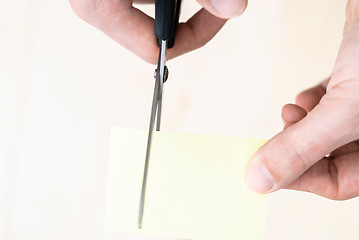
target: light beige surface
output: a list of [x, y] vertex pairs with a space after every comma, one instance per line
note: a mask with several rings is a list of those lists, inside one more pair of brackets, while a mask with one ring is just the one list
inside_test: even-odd
[[[14, 1], [0, 1], [0, 147], [0, 228], [0, 240], [32, 239], [134, 239], [115, 233], [103, 231], [110, 125], [135, 128], [147, 129], [153, 88], [153, 66], [146, 64], [97, 30], [78, 19], [72, 12], [67, 1], [22, 0]], [[330, 74], [341, 37], [344, 16], [345, 0], [251, 0], [244, 16], [229, 22], [219, 34], [206, 47], [169, 62], [170, 77], [165, 86], [163, 122], [163, 129], [170, 131], [261, 137], [270, 137], [281, 129], [280, 109], [283, 104], [293, 101], [299, 91], [315, 84]], [[310, 194], [287, 191], [281, 191], [269, 196], [268, 239], [358, 239], [358, 200], [334, 202]], [[186, 0], [184, 8], [184, 18], [199, 7], [194, 0]]]
[[265, 143], [264, 139], [223, 136], [159, 132], [154, 132], [149, 165], [144, 212], [143, 217], [142, 228], [138, 229], [138, 215], [148, 131], [112, 127], [111, 132], [105, 226], [105, 230], [142, 235], [178, 237], [186, 239], [205, 240], [229, 239], [228, 240], [244, 239], [263, 240], [265, 236], [267, 199], [265, 195], [259, 195], [252, 192], [245, 186], [243, 173], [247, 162], [257, 149]]

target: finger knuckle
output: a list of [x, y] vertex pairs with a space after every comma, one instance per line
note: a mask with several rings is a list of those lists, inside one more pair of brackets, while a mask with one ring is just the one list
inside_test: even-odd
[[288, 158], [290, 159], [288, 163], [289, 167], [294, 170], [303, 172], [307, 170], [312, 164], [309, 157], [307, 153], [310, 148], [306, 142], [302, 142], [297, 139], [293, 138], [292, 138], [288, 140], [287, 140], [285, 144], [287, 151], [292, 153], [292, 157]]

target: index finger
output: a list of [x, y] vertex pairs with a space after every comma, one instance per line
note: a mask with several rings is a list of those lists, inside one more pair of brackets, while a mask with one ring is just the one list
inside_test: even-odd
[[[154, 19], [145, 14], [138, 9], [132, 6], [133, 1], [129, 0], [120, 0], [116, 1], [108, 0], [70, 0], [71, 5], [76, 14], [84, 20], [102, 31], [126, 48], [146, 61], [153, 64], [157, 62], [158, 49], [157, 42], [154, 32]], [[176, 43], [174, 47], [168, 51], [168, 59], [172, 58], [193, 50], [202, 46], [210, 40], [221, 28], [225, 24], [226, 20], [217, 17], [211, 14], [206, 9], [202, 9], [185, 23], [179, 24]]]
[[337, 88], [329, 94], [323, 97], [321, 102], [302, 120], [277, 135], [259, 149], [252, 159], [247, 168], [246, 179], [248, 185], [257, 192], [266, 193], [275, 191], [286, 186], [303, 174], [303, 173], [326, 155], [341, 146], [354, 140], [357, 135], [356, 128], [358, 122], [356, 114], [352, 114], [352, 108], [357, 105], [358, 98], [353, 101], [353, 96], [347, 93], [346, 88], [350, 89], [356, 89], [349, 84], [347, 87]]

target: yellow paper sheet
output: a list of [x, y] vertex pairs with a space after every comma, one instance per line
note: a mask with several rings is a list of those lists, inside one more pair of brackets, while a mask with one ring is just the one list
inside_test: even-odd
[[260, 139], [159, 132], [154, 133], [149, 169], [143, 224], [141, 231], [137, 227], [138, 212], [147, 138], [147, 132], [143, 131], [117, 128], [112, 127], [107, 190], [107, 201], [105, 225], [105, 230], [129, 233], [162, 236], [199, 240], [264, 239], [266, 216], [266, 197], [252, 193], [244, 186], [243, 173], [246, 163], [254, 153], [266, 140]]

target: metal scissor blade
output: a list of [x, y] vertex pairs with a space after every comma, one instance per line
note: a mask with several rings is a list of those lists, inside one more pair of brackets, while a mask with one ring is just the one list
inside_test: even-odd
[[140, 202], [138, 220], [138, 228], [142, 228], [142, 221], [144, 209], [145, 196], [147, 180], [149, 160], [151, 151], [153, 131], [154, 131], [154, 125], [157, 114], [157, 130], [159, 131], [160, 127], [160, 123], [162, 103], [162, 94], [164, 78], [165, 67], [166, 59], [167, 41], [162, 41], [161, 48], [160, 47], [159, 57], [156, 74], [156, 79], [152, 104], [150, 121], [148, 137], [146, 154], [144, 170], [142, 186]]
[[163, 85], [163, 84], [165, 81], [166, 58], [167, 48], [167, 41], [162, 41], [161, 43], [161, 47], [159, 55], [159, 59], [158, 64], [156, 76], [156, 78], [159, 73], [160, 80], [157, 99], [157, 113], [156, 130], [159, 131], [160, 131], [161, 118], [162, 106]]
[[160, 89], [158, 95], [157, 108], [157, 112], [156, 127], [156, 131], [160, 131], [161, 119], [162, 103], [162, 94], [163, 89]]

